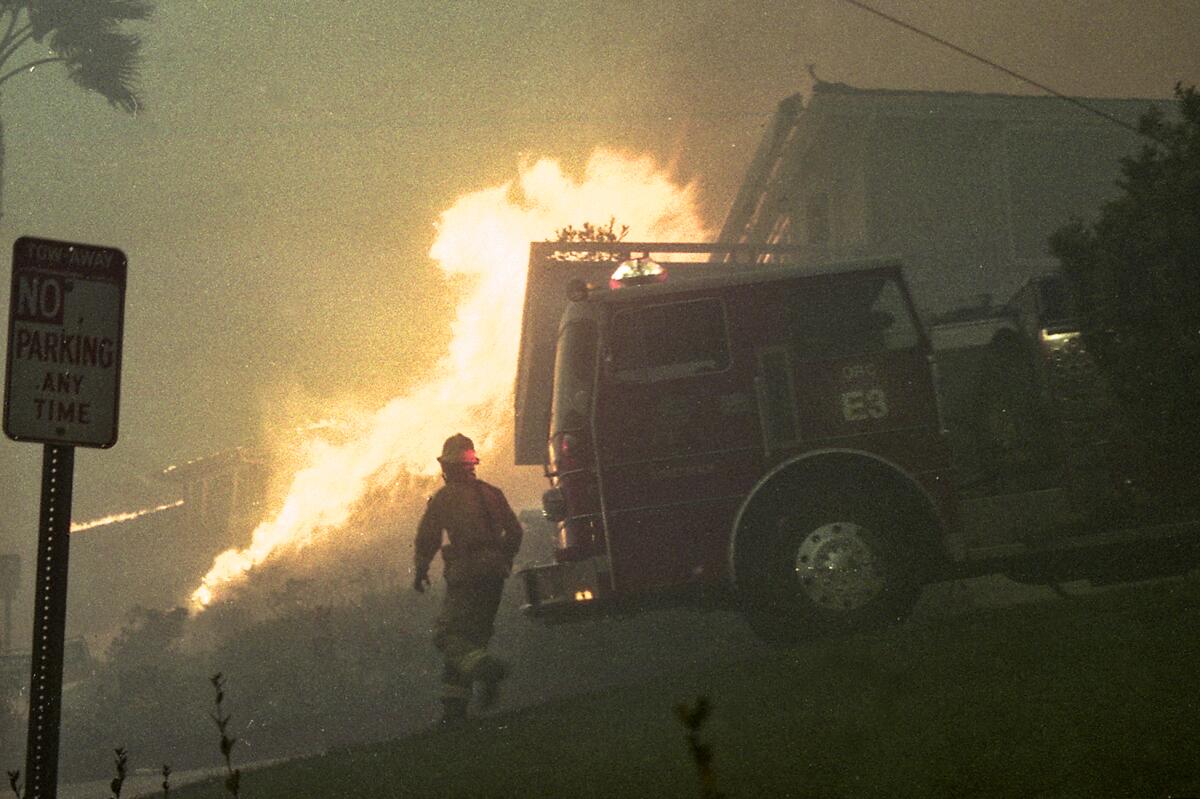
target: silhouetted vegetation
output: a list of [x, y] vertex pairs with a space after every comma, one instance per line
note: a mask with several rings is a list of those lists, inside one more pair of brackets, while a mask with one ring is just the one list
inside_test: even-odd
[[127, 751], [123, 748], [119, 747], [114, 750], [114, 767], [115, 775], [110, 782], [110, 790], [112, 794], [112, 799], [120, 799], [123, 786], [127, 776], [128, 758]]
[[200, 762], [196, 735], [197, 706], [206, 671], [182, 646], [187, 613], [181, 608], [169, 611], [138, 609], [131, 613], [127, 625], [111, 643], [93, 676], [64, 693], [64, 712], [61, 739], [61, 770], [67, 779], [94, 779], [103, 769], [99, 754], [110, 750], [114, 739], [124, 742], [126, 750], [158, 761], [173, 760], [174, 751], [197, 750], [196, 762]]
[[680, 703], [675, 709], [677, 716], [686, 729], [688, 748], [698, 773], [701, 787], [700, 799], [722, 799], [723, 795], [717, 788], [716, 774], [713, 764], [713, 752], [711, 746], [701, 740], [700, 734], [711, 712], [711, 706], [707, 696], [699, 696], [694, 704]]
[[[604, 226], [585, 221], [580, 228], [569, 225], [556, 230], [553, 241], [566, 244], [578, 242], [593, 243], [615, 243], [623, 240], [630, 228], [624, 224], [617, 229], [615, 217], [610, 217], [609, 222]], [[573, 261], [601, 261], [612, 260], [614, 256], [608, 253], [579, 251], [561, 251], [554, 256], [556, 260]]]
[[1098, 220], [1088, 226], [1078, 220], [1054, 233], [1050, 246], [1077, 287], [1083, 331], [1089, 347], [1108, 376], [1130, 427], [1129, 437], [1140, 444], [1138, 455], [1157, 471], [1157, 481], [1194, 495], [1198, 474], [1194, 453], [1200, 448], [1200, 322], [1200, 96], [1194, 88], [1175, 87], [1180, 117], [1173, 121], [1154, 108], [1142, 117], [1139, 129], [1155, 143], [1145, 145], [1137, 156], [1122, 160], [1121, 195], [1104, 206]]
[[235, 798], [239, 796], [241, 772], [232, 766], [232, 752], [237, 742], [236, 738], [230, 736], [229, 724], [232, 719], [232, 715], [223, 709], [225, 680], [222, 673], [218, 672], [210, 678], [215, 694], [214, 702], [215, 710], [211, 717], [219, 732], [219, 748], [226, 772], [224, 787], [226, 793]]
[[84, 2], [38, 2], [34, 0], [15, 0], [0, 3], [0, 29], [7, 30], [0, 42], [0, 85], [20, 74], [33, 72], [39, 65], [62, 64], [68, 78], [82, 88], [99, 93], [113, 105], [133, 113], [141, 107], [141, 101], [134, 88], [141, 44], [140, 37], [123, 31], [122, 26], [125, 22], [148, 19], [153, 6], [138, 0], [88, 0]]
[[[0, 86], [21, 75], [29, 75], [42, 66], [61, 65], [69, 80], [85, 90], [97, 92], [112, 105], [130, 113], [136, 113], [143, 105], [135, 88], [141, 49], [140, 38], [123, 30], [124, 22], [148, 19], [153, 6], [140, 0], [55, 0], [51, 2], [32, 0], [8, 0], [0, 4], [0, 68]], [[4, 150], [0, 139], [0, 170], [4, 164]]]
[[123, 741], [139, 762], [169, 762], [186, 769], [212, 764], [211, 748], [197, 732], [197, 723], [210, 715], [219, 726], [229, 721], [221, 707], [209, 714], [198, 686], [208, 683], [223, 700], [223, 682], [213, 684], [211, 675], [219, 666], [237, 670], [240, 718], [246, 719], [237, 734], [221, 729], [223, 758], [236, 740], [252, 760], [290, 756], [394, 736], [425, 722], [436, 682], [424, 634], [400, 623], [411, 600], [399, 589], [372, 591], [330, 605], [319, 601], [325, 587], [291, 580], [275, 593], [274, 615], [256, 618], [261, 609], [239, 608], [237, 602], [209, 611], [241, 624], [218, 636], [213, 633], [214, 618], [188, 619], [185, 610], [137, 612], [109, 648], [93, 677], [77, 687], [64, 718], [62, 771], [70, 779], [92, 779], [101, 766], [95, 753], [107, 751], [115, 737]]

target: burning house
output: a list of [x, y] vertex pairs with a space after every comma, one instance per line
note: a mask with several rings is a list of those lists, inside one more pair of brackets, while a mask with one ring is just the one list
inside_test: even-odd
[[71, 591], [74, 598], [69, 604], [69, 626], [75, 630], [111, 630], [118, 626], [130, 609], [137, 606], [160, 609], [183, 604], [197, 577], [210, 564], [213, 552], [243, 540], [261, 515], [267, 484], [267, 465], [261, 453], [243, 446], [167, 467], [143, 480], [143, 492], [131, 510], [88, 521], [77, 522], [72, 526]]
[[[782, 101], [719, 234], [722, 242], [808, 245], [818, 260], [875, 255], [899, 256], [923, 311], [934, 313], [982, 301], [984, 294], [1006, 301], [1027, 279], [1057, 267], [1047, 250], [1048, 235], [1074, 217], [1089, 220], [1116, 191], [1120, 158], [1134, 154], [1146, 141], [1131, 130], [1056, 97], [855, 88], [844, 84], [817, 82], [809, 99], [797, 95]], [[1130, 99], [1082, 101], [1107, 116], [1134, 126], [1148, 107], [1172, 108], [1171, 101]]]

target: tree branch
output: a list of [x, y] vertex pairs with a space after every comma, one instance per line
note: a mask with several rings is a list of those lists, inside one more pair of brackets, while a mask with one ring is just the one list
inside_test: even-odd
[[12, 31], [17, 28], [17, 18], [20, 13], [16, 8], [12, 8], [12, 11], [8, 12], [12, 15], [8, 19], [7, 29], [4, 33], [4, 38], [0, 38], [0, 49], [8, 48], [8, 44], [12, 39]]
[[[23, 45], [32, 37], [32, 25], [28, 24], [13, 34], [13, 25], [16, 21], [15, 15], [9, 30], [6, 34], [4, 41], [0, 45], [0, 66], [4, 63]], [[11, 40], [8, 37], [13, 36]]]
[[57, 62], [63, 62], [66, 60], [61, 57], [49, 57], [30, 62], [23, 65], [12, 70], [0, 77], [0, 85], [16, 75], [24, 71], [29, 70], [39, 65]]
[[0, 50], [6, 49], [14, 33], [19, 15], [19, 10], [14, 6], [9, 13], [11, 14], [6, 30], [2, 39], [0, 39]]

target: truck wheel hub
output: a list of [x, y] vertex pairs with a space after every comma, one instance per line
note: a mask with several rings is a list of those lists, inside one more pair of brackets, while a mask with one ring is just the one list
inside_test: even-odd
[[832, 522], [813, 529], [801, 542], [796, 553], [795, 570], [800, 588], [815, 605], [832, 610], [845, 611], [863, 607], [882, 593], [884, 585], [877, 557], [866, 539], [864, 527], [852, 522]]

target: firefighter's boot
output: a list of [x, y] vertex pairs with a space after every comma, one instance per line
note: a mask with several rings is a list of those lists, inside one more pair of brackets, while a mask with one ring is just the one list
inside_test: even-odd
[[491, 656], [486, 656], [476, 667], [473, 671], [472, 676], [478, 688], [478, 697], [480, 708], [486, 710], [494, 706], [499, 696], [500, 685], [507, 675], [508, 667], [503, 661]]

